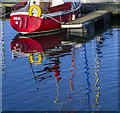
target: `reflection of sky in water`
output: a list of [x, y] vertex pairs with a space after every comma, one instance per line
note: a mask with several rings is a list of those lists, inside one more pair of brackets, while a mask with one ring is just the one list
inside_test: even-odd
[[[34, 55], [33, 56], [33, 60], [37, 61], [41, 60], [39, 64], [35, 62], [30, 61], [30, 57], [32, 58], [32, 54], [30, 55], [30, 53], [23, 57], [15, 58], [12, 61], [12, 57], [10, 47], [10, 43], [16, 34], [12, 30], [10, 34], [6, 31], [4, 35], [5, 42], [4, 47], [5, 55], [5, 59], [7, 67], [8, 68], [4, 68], [7, 73], [5, 78], [3, 78], [3, 110], [30, 110], [37, 111], [41, 110], [46, 111], [44, 110], [69, 111], [92, 111], [117, 110], [118, 97], [117, 92], [118, 69], [117, 65], [118, 57], [118, 39], [120, 32], [120, 30], [115, 28], [108, 30], [102, 34], [90, 40], [86, 43], [75, 43], [66, 41], [66, 43], [62, 44], [51, 49], [45, 50]], [[6, 25], [8, 25], [4, 23], [5, 28], [9, 31]]]

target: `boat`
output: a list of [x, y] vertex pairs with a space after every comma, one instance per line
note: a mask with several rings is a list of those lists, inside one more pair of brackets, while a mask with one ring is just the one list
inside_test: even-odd
[[80, 11], [81, 4], [78, 0], [78, 2], [65, 2], [62, 0], [47, 0], [47, 2], [43, 0], [34, 0], [26, 1], [24, 0], [24, 1], [17, 4], [13, 7], [14, 11], [14, 12], [11, 13], [10, 18], [10, 23], [13, 29], [23, 34], [32, 33], [41, 33], [49, 32], [61, 29], [61, 25], [65, 23], [77, 19], [75, 18], [79, 18], [81, 16]]

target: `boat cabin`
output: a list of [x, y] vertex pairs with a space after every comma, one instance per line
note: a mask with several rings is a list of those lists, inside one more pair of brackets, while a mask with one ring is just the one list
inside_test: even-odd
[[[74, 2], [70, 3], [72, 2], [68, 2], [64, 3], [64, 0], [32, 0], [26, 1], [28, 0], [23, 0], [23, 1], [19, 3], [12, 8], [14, 8], [16, 12], [28, 12], [30, 7], [34, 6], [35, 5], [39, 6], [41, 11], [41, 14], [47, 14], [61, 11], [65, 11], [74, 9], [78, 7], [79, 3]], [[33, 16], [37, 16], [38, 12], [38, 10], [35, 6], [32, 10], [32, 14]]]

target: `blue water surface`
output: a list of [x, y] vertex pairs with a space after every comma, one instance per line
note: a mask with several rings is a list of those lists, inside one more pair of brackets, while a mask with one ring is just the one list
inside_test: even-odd
[[[27, 57], [23, 55], [20, 57], [13, 58], [11, 48], [11, 42], [16, 35], [18, 33], [10, 27], [10, 21], [3, 21], [4, 33], [3, 35], [4, 37], [3, 53], [2, 70], [2, 103], [3, 111], [117, 111], [118, 109], [118, 39], [120, 36], [120, 27], [116, 28], [111, 27], [98, 35], [96, 35], [89, 40], [85, 42], [67, 41], [66, 40], [62, 41], [60, 46], [53, 49], [48, 49], [41, 53], [42, 55], [42, 59], [41, 64], [37, 64], [29, 62], [29, 53]], [[39, 59], [36, 55], [35, 60]], [[60, 80], [57, 81], [58, 77]]]

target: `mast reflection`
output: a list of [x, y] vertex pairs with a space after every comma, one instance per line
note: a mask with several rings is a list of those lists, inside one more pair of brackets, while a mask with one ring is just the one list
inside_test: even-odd
[[89, 68], [87, 54], [86, 43], [84, 43], [83, 46], [84, 50], [83, 48], [84, 53], [85, 63], [85, 72], [87, 84], [87, 89], [86, 87], [87, 92], [88, 93], [86, 93], [88, 97], [86, 101], [88, 102], [86, 102], [89, 110], [89, 111], [93, 110], [91, 108], [90, 100], [91, 102], [90, 96], [91, 98], [90, 93], [91, 91], [90, 86], [91, 86], [89, 78]]
[[[73, 48], [72, 55], [72, 66], [71, 64], [72, 69], [69, 71], [73, 74], [72, 75], [70, 79], [70, 86], [72, 93], [69, 93], [67, 99], [71, 100], [67, 103], [66, 103], [65, 107], [66, 109], [65, 113], [67, 112], [67, 105], [73, 101], [75, 99], [71, 97], [71, 95], [74, 91], [73, 81], [75, 80], [73, 80], [75, 73], [75, 71], [74, 71], [76, 67], [74, 66], [75, 64], [75, 58], [76, 52], [75, 54], [76, 50], [77, 49]], [[77, 111], [75, 110], [77, 110], [76, 108], [72, 109], [71, 113], [72, 111], [73, 113], [73, 110]]]

